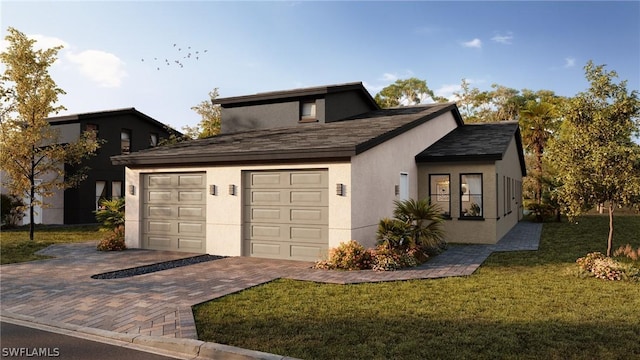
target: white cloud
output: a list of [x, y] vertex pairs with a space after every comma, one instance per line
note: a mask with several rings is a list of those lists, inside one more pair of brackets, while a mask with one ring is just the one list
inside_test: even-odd
[[568, 57], [564, 59], [565, 61], [564, 68], [570, 68], [575, 66], [576, 59], [571, 57]]
[[79, 66], [79, 72], [92, 81], [96, 82], [99, 86], [106, 87], [119, 87], [127, 74], [124, 69], [125, 63], [113, 54], [99, 50], [86, 50], [78, 53], [70, 51], [66, 54], [66, 58], [71, 62]]
[[461, 90], [461, 88], [460, 84], [444, 84], [439, 88], [435, 90], [434, 91], [435, 95], [446, 98], [450, 101], [456, 101], [459, 99], [452, 93], [457, 92]]
[[513, 39], [514, 38], [512, 33], [510, 32], [509, 32], [505, 35], [498, 34], [494, 36], [491, 40], [502, 44], [511, 44]]
[[482, 43], [480, 39], [476, 38], [473, 39], [473, 40], [465, 42], [462, 43], [462, 46], [472, 48], [480, 48], [482, 47]]
[[69, 44], [63, 40], [55, 37], [52, 37], [39, 34], [32, 35], [27, 36], [37, 42], [33, 45], [35, 50], [42, 50], [59, 46], [63, 46], [63, 48], [68, 48]]
[[397, 79], [398, 81], [398, 76], [395, 74], [388, 73], [384, 73], [381, 78], [380, 80], [390, 82], [395, 82]]

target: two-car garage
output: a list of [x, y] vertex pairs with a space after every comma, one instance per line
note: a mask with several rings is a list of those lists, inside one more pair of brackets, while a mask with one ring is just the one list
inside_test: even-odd
[[[328, 253], [328, 169], [304, 170], [242, 171], [242, 212], [242, 254], [246, 256], [313, 261]], [[207, 198], [215, 207], [217, 196], [208, 196], [207, 176], [205, 172], [191, 173], [155, 173], [142, 175], [142, 247], [150, 249], [206, 253]], [[239, 241], [240, 239], [215, 239], [222, 241]], [[215, 233], [208, 236], [220, 236]]]

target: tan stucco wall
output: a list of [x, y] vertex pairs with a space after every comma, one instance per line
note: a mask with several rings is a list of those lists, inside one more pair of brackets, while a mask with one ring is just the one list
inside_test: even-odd
[[[349, 215], [351, 211], [351, 171], [349, 163], [319, 163], [317, 164], [282, 164], [258, 166], [227, 166], [143, 169], [134, 169], [126, 168], [125, 173], [126, 211], [125, 209], [126, 227], [125, 241], [128, 247], [135, 248], [141, 247], [140, 241], [141, 237], [140, 219], [141, 213], [141, 185], [142, 174], [148, 173], [181, 172], [206, 172], [207, 184], [206, 233], [206, 253], [229, 256], [242, 256], [242, 171], [285, 169], [328, 169], [329, 183], [329, 227], [328, 231], [329, 247], [335, 247], [342, 241], [350, 238], [351, 224], [351, 219]], [[338, 182], [346, 185], [346, 196], [337, 196], [335, 190], [335, 186]], [[218, 189], [218, 195], [208, 195], [208, 185], [216, 185]], [[229, 195], [227, 189], [230, 184], [237, 185], [237, 195]], [[135, 186], [135, 194], [131, 195], [129, 191], [129, 185]]]
[[[356, 240], [366, 246], [371, 247], [375, 246], [375, 235], [378, 223], [381, 218], [393, 216], [394, 201], [399, 198], [395, 193], [395, 187], [400, 181], [400, 173], [407, 173], [409, 182], [409, 198], [415, 198], [418, 194], [418, 170], [415, 160], [415, 156], [458, 126], [452, 114], [450, 112], [440, 116], [352, 158], [351, 175], [353, 185], [352, 194], [353, 211], [351, 215], [352, 223], [351, 239]], [[346, 241], [350, 238], [345, 238], [341, 241]]]
[[[445, 220], [444, 225], [446, 240], [453, 243], [470, 243], [491, 244], [496, 242], [496, 202], [495, 198], [496, 181], [495, 166], [493, 162], [477, 162], [473, 163], [424, 163], [419, 165], [419, 195], [421, 199], [429, 196], [429, 174], [450, 174], [451, 219]], [[482, 173], [483, 201], [483, 220], [475, 220], [460, 218], [460, 177], [461, 173]]]
[[[522, 201], [521, 197], [522, 175], [520, 164], [517, 153], [517, 144], [513, 138], [503, 159], [496, 162], [496, 171], [499, 175], [499, 211], [501, 218], [497, 223], [497, 238], [499, 239], [507, 233], [522, 217]], [[512, 195], [512, 198], [506, 200], [511, 201], [511, 212], [505, 215], [504, 202], [503, 178], [505, 176], [516, 180], [516, 189]]]

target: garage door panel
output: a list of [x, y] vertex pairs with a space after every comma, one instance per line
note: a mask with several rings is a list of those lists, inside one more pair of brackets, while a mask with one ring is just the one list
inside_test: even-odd
[[178, 174], [177, 177], [177, 184], [180, 188], [191, 187], [200, 189], [205, 187], [205, 174]]
[[251, 242], [251, 255], [261, 257], [274, 257], [278, 258], [281, 257], [281, 244], [273, 242], [274, 243], [261, 242], [257, 242], [253, 241], [255, 242]]
[[326, 254], [327, 248], [318, 246], [291, 245], [289, 248], [290, 256], [294, 258], [308, 259], [308, 260], [312, 261], [316, 260]]
[[167, 249], [173, 247], [171, 246], [172, 240], [170, 236], [150, 235], [145, 237], [146, 239], [146, 243], [148, 248], [158, 248]]
[[294, 239], [298, 241], [311, 242], [318, 242], [323, 240], [325, 234], [324, 233], [323, 228], [319, 227], [305, 227], [291, 226], [289, 231], [290, 235], [290, 239]]
[[179, 203], [198, 204], [204, 204], [206, 199], [205, 198], [205, 193], [201, 190], [194, 190], [190, 191], [179, 191], [177, 196]]
[[172, 195], [173, 195], [171, 190], [151, 190], [147, 192], [147, 196], [148, 202], [151, 202], [157, 204], [166, 203], [170, 203], [173, 199], [172, 200]]
[[181, 250], [198, 252], [196, 251], [200, 250], [204, 250], [203, 247], [203, 243], [201, 239], [195, 238], [183, 238], [179, 237], [177, 242], [178, 244], [178, 249]]
[[249, 183], [251, 187], [269, 188], [270, 187], [282, 187], [283, 183], [283, 173], [265, 172], [256, 172], [254, 173], [248, 173], [249, 179]]
[[170, 206], [160, 206], [148, 205], [146, 208], [146, 217], [153, 218], [170, 218], [175, 217], [175, 215], [176, 211]]
[[248, 209], [249, 219], [253, 222], [279, 222], [283, 221], [285, 212], [278, 208], [252, 208]]
[[180, 219], [204, 219], [204, 212], [205, 210], [203, 206], [194, 207], [192, 206], [177, 206], [177, 217]]
[[179, 222], [178, 225], [178, 233], [181, 234], [189, 233], [193, 234], [197, 234], [199, 235], [204, 233], [204, 227], [205, 227], [203, 223], [195, 223]]
[[171, 222], [167, 221], [146, 221], [146, 232], [149, 233], [171, 233], [172, 229]]
[[158, 187], [171, 187], [172, 183], [172, 176], [169, 174], [150, 174], [146, 175], [146, 180], [145, 184], [147, 188]]
[[289, 185], [296, 188], [305, 188], [309, 187], [324, 188], [328, 186], [328, 180], [326, 175], [324, 171], [302, 171], [298, 172], [289, 172]]

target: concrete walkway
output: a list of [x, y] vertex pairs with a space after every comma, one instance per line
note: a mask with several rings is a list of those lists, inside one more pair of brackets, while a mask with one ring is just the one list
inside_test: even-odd
[[436, 278], [471, 275], [493, 251], [514, 251], [537, 250], [542, 228], [541, 224], [521, 222], [504, 237], [498, 244], [455, 246], [420, 267], [392, 272], [357, 271], [349, 272], [311, 269], [312, 264], [307, 262], [283, 261], [243, 257], [233, 257], [121, 279], [93, 280], [90, 275], [187, 257], [193, 254], [142, 250], [128, 250], [124, 252], [97, 252], [94, 243], [52, 245], [39, 253], [57, 258], [26, 263], [5, 265], [0, 266], [0, 304], [3, 313], [55, 322], [128, 334], [135, 334], [175, 338], [198, 339], [191, 306], [280, 278], [340, 284]]

